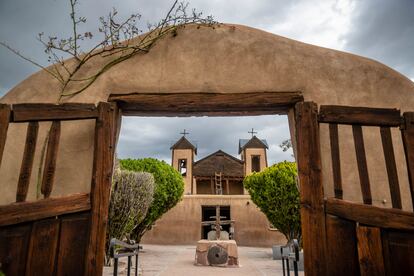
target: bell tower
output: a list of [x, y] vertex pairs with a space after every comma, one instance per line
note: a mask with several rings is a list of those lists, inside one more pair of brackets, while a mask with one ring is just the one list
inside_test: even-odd
[[251, 174], [253, 172], [259, 172], [268, 166], [267, 159], [267, 152], [268, 146], [267, 141], [263, 139], [259, 139], [255, 134], [258, 134], [253, 129], [248, 133], [251, 133], [252, 137], [251, 139], [239, 139], [239, 153], [241, 156], [242, 161], [244, 161], [244, 171], [245, 175]]
[[193, 169], [194, 157], [197, 153], [197, 149], [185, 136], [190, 133], [185, 130], [180, 134], [184, 135], [170, 148], [172, 151], [172, 165], [183, 177], [184, 182], [185, 186], [184, 190], [184, 194], [192, 194], [196, 192], [193, 186]]

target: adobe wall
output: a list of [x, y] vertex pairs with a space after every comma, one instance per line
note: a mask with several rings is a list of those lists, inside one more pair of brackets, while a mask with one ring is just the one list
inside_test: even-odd
[[169, 244], [173, 245], [184, 244], [194, 245], [197, 241], [201, 239], [201, 206], [204, 205], [212, 206], [217, 205], [229, 205], [231, 210], [231, 219], [235, 220], [235, 239], [238, 245], [246, 246], [269, 247], [276, 244], [285, 244], [286, 240], [280, 232], [269, 230], [269, 223], [266, 217], [250, 199], [248, 195], [227, 196], [205, 195], [185, 195], [182, 201], [175, 207], [165, 214], [162, 218], [157, 221], [155, 226], [148, 232], [143, 237], [142, 243], [159, 244]]
[[174, 149], [172, 152], [172, 165], [177, 171], [178, 169], [178, 160], [181, 159], [187, 159], [187, 172], [185, 177], [183, 177], [184, 183], [185, 185], [184, 190], [184, 194], [191, 194], [192, 176], [192, 168], [193, 156], [193, 152], [192, 150], [184, 149]]
[[[403, 111], [414, 111], [414, 83], [396, 71], [376, 61], [351, 54], [306, 44], [245, 26], [222, 24], [214, 28], [191, 26], [179, 30], [176, 36], [167, 36], [159, 41], [147, 54], [137, 55], [109, 69], [83, 92], [75, 96], [64, 98], [63, 102], [76, 102], [95, 103], [108, 100], [110, 94], [148, 93], [152, 92], [161, 93], [181, 92], [186, 93], [204, 92], [227, 93], [244, 93], [258, 91], [302, 91], [305, 101], [312, 101], [320, 105], [343, 105], [390, 108], [397, 108]], [[63, 146], [58, 157], [58, 177], [55, 194], [60, 195], [89, 190], [92, 164], [90, 157], [93, 151], [89, 141], [94, 132], [93, 124], [70, 124], [62, 137], [69, 146]], [[39, 71], [20, 83], [1, 99], [0, 103], [58, 103], [60, 84], [43, 71]], [[0, 172], [0, 182], [2, 189], [0, 204], [10, 203], [15, 193], [26, 131], [23, 124], [11, 126]], [[390, 196], [379, 130], [365, 127], [364, 134], [374, 204], [390, 207]], [[345, 126], [339, 128], [344, 194], [344, 198], [361, 202], [361, 195], [351, 129]], [[403, 209], [412, 210], [408, 189], [408, 181], [398, 130], [393, 132], [403, 205]], [[327, 126], [321, 125], [322, 172], [326, 193], [332, 195], [332, 176]], [[36, 189], [36, 181], [39, 177], [40, 152], [47, 129], [43, 127], [39, 133], [39, 140], [34, 161], [35, 165], [29, 189], [31, 199]], [[93, 74], [113, 57], [96, 57], [75, 76], [81, 79]], [[67, 92], [75, 91], [76, 87], [70, 85]], [[292, 115], [288, 122], [293, 122]], [[77, 82], [78, 87], [83, 83]]]

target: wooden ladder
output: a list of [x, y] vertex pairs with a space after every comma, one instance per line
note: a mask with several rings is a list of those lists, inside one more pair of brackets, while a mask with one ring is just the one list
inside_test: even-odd
[[217, 173], [216, 171], [215, 176], [215, 184], [216, 194], [221, 195], [223, 194], [222, 185], [222, 174], [221, 172]]

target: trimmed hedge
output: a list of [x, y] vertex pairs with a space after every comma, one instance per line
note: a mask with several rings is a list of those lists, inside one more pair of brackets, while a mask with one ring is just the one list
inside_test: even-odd
[[130, 235], [133, 229], [142, 222], [146, 215], [150, 205], [153, 201], [154, 187], [155, 186], [153, 177], [150, 173], [140, 172], [122, 171], [118, 169], [114, 171], [108, 215], [107, 238], [107, 243], [106, 248], [107, 252], [107, 260], [109, 260], [109, 242], [111, 238], [115, 238], [121, 240], [125, 237]]
[[131, 238], [132, 238], [139, 242], [146, 231], [150, 229], [157, 219], [158, 219], [165, 213], [173, 207], [181, 200], [184, 190], [184, 184], [182, 176], [173, 167], [162, 161], [152, 158], [145, 158], [143, 159], [128, 159], [120, 160], [121, 169], [139, 172], [148, 172], [152, 174], [155, 180], [154, 199], [144, 219], [140, 224], [136, 226], [132, 233]]
[[244, 187], [249, 191], [252, 200], [266, 216], [271, 224], [279, 230], [289, 240], [295, 238], [301, 241], [300, 208], [300, 197], [298, 188], [296, 182], [297, 172], [296, 163], [284, 161], [267, 168], [261, 172], [251, 174], [246, 177], [243, 182]]

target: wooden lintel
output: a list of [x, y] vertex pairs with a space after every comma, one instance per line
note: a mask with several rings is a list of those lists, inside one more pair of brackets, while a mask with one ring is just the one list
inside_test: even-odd
[[60, 215], [90, 210], [91, 207], [89, 194], [76, 194], [74, 195], [43, 199], [31, 202], [23, 202], [13, 203], [8, 205], [0, 206], [0, 226], [10, 225], [24, 222], [37, 220]]
[[384, 208], [342, 200], [331, 198], [325, 199], [325, 209], [327, 213], [346, 219], [361, 223], [367, 225], [376, 227], [397, 229], [404, 230], [414, 230], [414, 213], [400, 210], [398, 209]]
[[39, 121], [56, 120], [67, 120], [88, 119], [92, 119], [97, 118], [98, 114], [96, 106], [94, 104], [74, 103], [67, 103], [58, 105], [52, 104], [30, 103], [32, 104], [16, 104], [12, 105], [13, 115], [13, 121], [16, 122]]
[[255, 92], [253, 93], [144, 93], [122, 94], [113, 94], [109, 97], [109, 101], [115, 101], [122, 110], [122, 114], [134, 116], [141, 115], [162, 116], [202, 116], [206, 115], [211, 116], [232, 116], [253, 115], [276, 114], [287, 114], [288, 110], [298, 102], [304, 101], [301, 92]]
[[344, 106], [326, 105], [320, 107], [319, 118], [319, 122], [327, 123], [350, 124], [358, 124], [366, 126], [390, 126], [399, 127], [401, 124], [400, 111], [397, 109], [375, 108], [360, 107]]

